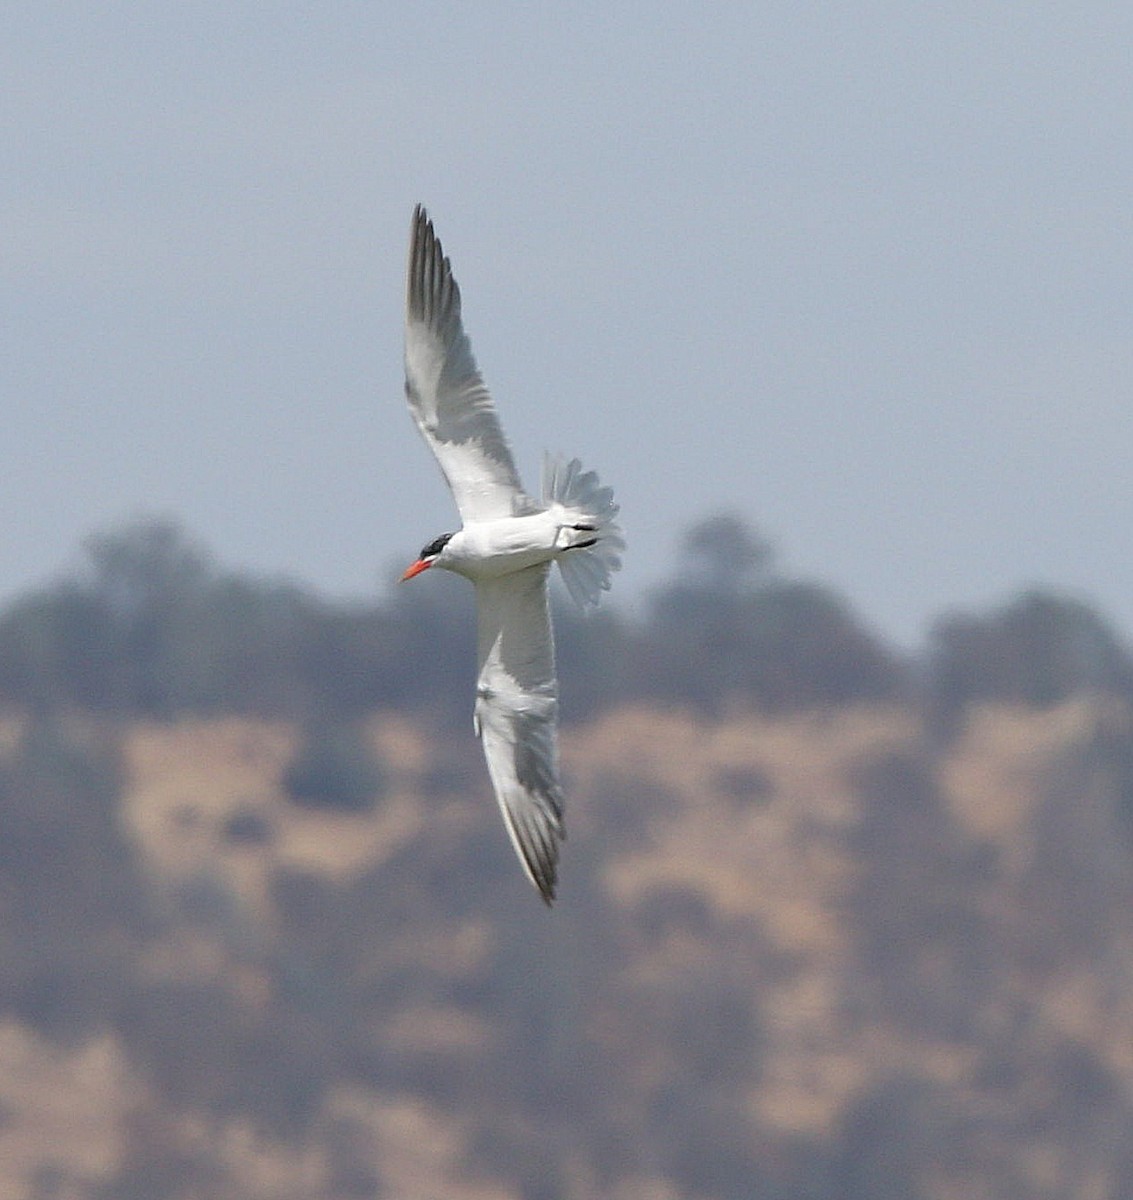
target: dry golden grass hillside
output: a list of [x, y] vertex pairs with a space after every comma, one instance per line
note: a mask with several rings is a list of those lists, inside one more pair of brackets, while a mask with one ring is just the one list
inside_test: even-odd
[[[53, 880], [46, 860], [35, 875], [38, 903], [58, 906], [58, 921], [39, 925], [4, 878], [10, 972], [0, 1026], [0, 1194], [17, 1200], [276, 1200], [536, 1200], [541, 1197], [1001, 1200], [1133, 1195], [1133, 855], [1118, 748], [1130, 739], [1128, 711], [1086, 698], [1051, 710], [977, 709], [954, 742], [936, 746], [909, 710], [858, 707], [778, 720], [740, 714], [716, 720], [627, 708], [563, 735], [570, 800], [561, 902], [547, 913], [513, 861], [473, 742], [377, 715], [360, 731], [382, 773], [372, 807], [349, 813], [296, 805], [283, 785], [302, 738], [289, 724], [233, 719], [68, 730], [68, 754], [112, 756], [118, 775], [110, 815], [123, 842], [116, 869], [137, 883], [103, 921], [89, 853]], [[66, 930], [116, 954], [108, 979], [83, 958], [57, 999], [33, 956], [81, 952]], [[48, 843], [32, 816], [16, 809], [27, 854]], [[28, 732], [17, 722], [4, 731], [4, 761], [16, 762]]]

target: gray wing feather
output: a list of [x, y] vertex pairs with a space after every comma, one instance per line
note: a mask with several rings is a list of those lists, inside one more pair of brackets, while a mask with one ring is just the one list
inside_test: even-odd
[[558, 775], [557, 748], [557, 695], [552, 634], [547, 591], [548, 565], [544, 564], [498, 578], [476, 581], [479, 671], [475, 718], [492, 782], [508, 832], [525, 871], [549, 905], [555, 896], [560, 841], [563, 837], [563, 797]]
[[505, 517], [529, 505], [489, 393], [481, 377], [462, 325], [460, 291], [426, 211], [418, 204], [413, 217], [407, 274], [405, 352], [406, 397], [414, 420], [441, 467], [465, 522]]

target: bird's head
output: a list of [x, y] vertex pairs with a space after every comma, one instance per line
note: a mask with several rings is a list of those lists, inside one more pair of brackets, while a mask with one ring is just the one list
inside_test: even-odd
[[455, 535], [452, 533], [446, 533], [437, 537], [423, 548], [418, 559], [407, 568], [401, 577], [403, 582], [414, 577], [432, 566], [440, 559], [449, 541]]

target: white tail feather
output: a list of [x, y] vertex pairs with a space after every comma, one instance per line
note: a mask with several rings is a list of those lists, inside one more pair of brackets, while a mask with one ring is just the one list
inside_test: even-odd
[[626, 548], [621, 529], [615, 519], [619, 511], [611, 488], [601, 485], [595, 471], [584, 471], [578, 458], [567, 461], [549, 455], [545, 458], [542, 486], [542, 501], [548, 508], [558, 504], [564, 511], [564, 524], [593, 527], [577, 532], [577, 541], [595, 540], [593, 545], [572, 547], [556, 557], [564, 583], [573, 600], [583, 609], [598, 604], [602, 592], [610, 589], [612, 573], [621, 567], [620, 552]]

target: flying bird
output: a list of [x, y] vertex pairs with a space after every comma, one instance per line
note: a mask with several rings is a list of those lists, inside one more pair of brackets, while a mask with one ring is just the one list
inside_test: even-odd
[[557, 562], [568, 592], [582, 609], [596, 605], [618, 567], [624, 545], [612, 492], [576, 459], [545, 458], [540, 498], [525, 492], [491, 397], [482, 380], [462, 325], [460, 291], [426, 211], [418, 204], [412, 222], [407, 275], [405, 345], [405, 391], [412, 418], [438, 462], [456, 502], [463, 527], [431, 540], [401, 577], [404, 581], [436, 566], [470, 578], [476, 589], [478, 670], [473, 719], [506, 828], [526, 873], [549, 906], [555, 895], [560, 840], [564, 837], [563, 800], [557, 757], [557, 687], [548, 588], [551, 562]]

